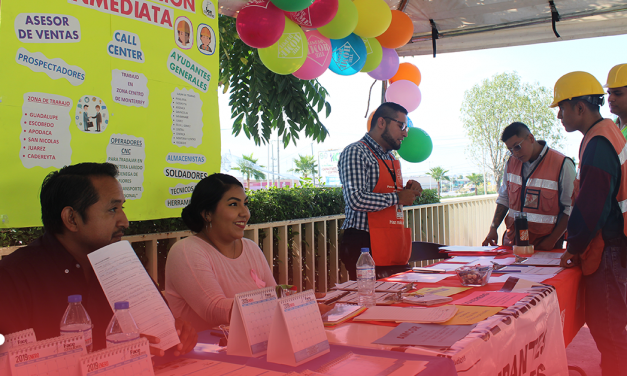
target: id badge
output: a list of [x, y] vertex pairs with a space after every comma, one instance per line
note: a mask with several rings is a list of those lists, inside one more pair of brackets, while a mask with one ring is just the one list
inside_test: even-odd
[[403, 205], [399, 204], [396, 204], [396, 218], [399, 219], [403, 219]]
[[524, 208], [535, 209], [539, 209], [540, 190], [536, 189], [531, 189], [527, 188], [525, 194], [525, 203]]

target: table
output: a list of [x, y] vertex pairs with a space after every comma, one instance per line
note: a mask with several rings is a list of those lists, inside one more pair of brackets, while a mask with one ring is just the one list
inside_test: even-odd
[[[194, 350], [184, 356], [185, 358], [215, 360], [230, 363], [244, 365], [275, 371], [288, 373], [293, 371], [300, 372], [307, 370], [315, 370], [349, 352], [362, 355], [367, 355], [406, 360], [428, 361], [426, 368], [418, 375], [423, 376], [453, 376], [457, 375], [453, 362], [450, 358], [438, 357], [426, 355], [405, 353], [396, 351], [385, 351], [369, 348], [345, 346], [346, 345], [331, 345], [331, 351], [326, 354], [308, 362], [298, 367], [293, 367], [267, 362], [265, 356], [254, 358], [227, 355], [225, 352], [216, 353], [205, 350], [207, 344], [217, 344], [219, 340], [216, 331], [207, 330], [199, 333], [198, 344]], [[169, 350], [165, 357], [154, 357], [155, 362], [155, 366], [161, 365], [177, 359]], [[362, 374], [358, 376], [370, 376]]]
[[[580, 285], [582, 274], [580, 268], [571, 268], [563, 271], [556, 276], [543, 282], [551, 286], [529, 289], [530, 295], [515, 305], [479, 323], [471, 333], [449, 349], [431, 349], [423, 347], [410, 347], [404, 349], [406, 353], [448, 357], [454, 361], [458, 373], [465, 375], [568, 375], [565, 346], [572, 341], [584, 322], [584, 316]], [[362, 324], [353, 322], [328, 330], [328, 337], [331, 343], [338, 343], [351, 345], [370, 346], [380, 349], [389, 349], [389, 346], [371, 345], [372, 341], [383, 336], [391, 330], [391, 326]], [[451, 277], [434, 284], [416, 283], [418, 288], [440, 286], [462, 286], [456, 276], [451, 273]], [[495, 291], [502, 288], [503, 283], [492, 283], [452, 296], [457, 299], [476, 291]]]

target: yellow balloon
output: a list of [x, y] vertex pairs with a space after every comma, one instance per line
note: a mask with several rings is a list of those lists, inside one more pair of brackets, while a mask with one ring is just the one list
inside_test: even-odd
[[319, 32], [326, 37], [332, 39], [342, 39], [350, 35], [353, 31], [358, 22], [358, 13], [354, 3], [350, 0], [338, 0], [338, 10], [336, 16], [328, 24], [318, 28]]
[[307, 57], [308, 51], [308, 43], [305, 35], [301, 28], [295, 23], [286, 17], [285, 29], [279, 41], [269, 47], [258, 49], [259, 56], [265, 66], [270, 70], [278, 74], [286, 75], [296, 72], [304, 63]]
[[384, 33], [390, 25], [392, 20], [392, 14], [390, 9], [386, 2], [382, 0], [354, 0], [353, 2], [358, 12], [358, 22], [356, 27], [353, 32], [358, 35], [365, 38], [371, 38], [376, 37]]

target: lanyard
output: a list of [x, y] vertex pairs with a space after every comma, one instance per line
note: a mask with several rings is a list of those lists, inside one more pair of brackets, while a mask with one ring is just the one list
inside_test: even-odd
[[383, 156], [380, 156], [381, 161], [383, 162], [385, 166], [393, 180], [394, 184], [395, 190], [398, 190], [397, 183], [396, 175], [394, 169], [394, 165], [393, 163], [394, 159], [391, 160], [392, 164], [392, 169], [387, 165], [386, 160], [383, 159]]

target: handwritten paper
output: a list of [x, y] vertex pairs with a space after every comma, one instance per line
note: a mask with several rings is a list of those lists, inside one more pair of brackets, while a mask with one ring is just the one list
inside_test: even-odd
[[472, 305], [477, 306], [500, 307], [509, 307], [529, 294], [523, 293], [497, 292], [493, 291], [477, 291], [479, 292], [474, 292], [467, 296], [451, 303], [455, 305]]
[[496, 307], [474, 306], [467, 306], [459, 305], [458, 310], [456, 314], [452, 319], [440, 324], [443, 325], [468, 325], [475, 324], [486, 319], [491, 316], [492, 316], [501, 311], [504, 307]]
[[160, 338], [160, 343], [151, 345], [164, 351], [180, 343], [174, 323], [174, 318], [167, 305], [128, 241], [121, 241], [109, 245], [89, 254], [88, 258], [93, 268], [113, 311], [115, 302], [128, 301], [131, 313], [141, 333], [150, 335]]
[[449, 320], [454, 316], [458, 307], [447, 305], [445, 306], [430, 308], [414, 308], [391, 306], [377, 306], [368, 308], [368, 310], [352, 320], [356, 321], [374, 321], [397, 322], [430, 323], [441, 323]]
[[374, 341], [373, 344], [380, 344], [396, 346], [401, 346], [405, 345], [412, 346], [426, 346], [449, 347], [466, 336], [476, 326], [472, 325], [454, 325], [444, 326], [436, 324], [424, 324], [402, 323], [384, 336]]

